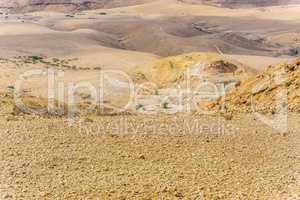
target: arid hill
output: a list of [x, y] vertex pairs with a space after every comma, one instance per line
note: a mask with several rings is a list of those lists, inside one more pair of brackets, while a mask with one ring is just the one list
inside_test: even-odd
[[143, 3], [149, 0], [2, 0], [0, 3], [0, 9], [7, 9], [13, 12], [27, 12], [44, 10], [57, 11], [68, 12], [72, 11], [81, 10], [101, 8], [109, 8], [125, 6], [133, 5]]
[[262, 73], [246, 80], [237, 85], [235, 89], [230, 92], [223, 98], [221, 98], [216, 102], [209, 105], [210, 108], [224, 109], [228, 112], [252, 112], [257, 111], [269, 113], [274, 113], [281, 109], [285, 108], [289, 111], [294, 112], [300, 112], [300, 93], [299, 89], [300, 83], [300, 59], [298, 58], [293, 62], [274, 66], [270, 66]]
[[[75, 23], [74, 19], [80, 18], [76, 16], [70, 19], [58, 21], [57, 20], [51, 21], [46, 24], [49, 28], [61, 31], [73, 31], [79, 29], [91, 29], [98, 32], [97, 37], [89, 38], [95, 40], [100, 44], [107, 47], [152, 53], [161, 56], [172, 56], [185, 53], [194, 52], [217, 52], [218, 49], [227, 54], [259, 55], [266, 56], [274, 56], [287, 55], [294, 56], [298, 54], [298, 45], [287, 45], [278, 41], [268, 39], [268, 36], [276, 36], [288, 32], [297, 31], [299, 25], [298, 21], [292, 22], [269, 20], [257, 20], [244, 17], [237, 18], [231, 17], [202, 17], [195, 16], [173, 17], [146, 18], [127, 16], [118, 16], [110, 17], [109, 15], [106, 17], [100, 17], [88, 22]], [[7, 40], [2, 42], [7, 43]]]
[[[53, 11], [57, 11], [66, 12], [82, 10], [104, 8], [110, 8], [126, 6], [142, 4], [147, 2], [151, 2], [155, 0], [2, 0], [0, 3], [0, 9], [6, 9], [12, 12], [28, 12], [44, 10]], [[271, 6], [280, 5], [295, 4], [299, 4], [300, 0], [177, 0], [185, 3], [200, 4], [205, 4], [219, 6], [236, 8], [241, 7], [252, 7]]]
[[155, 62], [153, 66], [147, 68], [147, 71], [144, 72], [146, 78], [151, 81], [157, 83], [161, 84], [174, 83], [179, 84], [182, 80], [185, 75], [187, 69], [190, 69], [191, 71], [195, 71], [199, 72], [201, 76], [217, 76], [221, 74], [231, 74], [237, 76], [251, 74], [254, 72], [247, 67], [243, 65], [235, 60], [226, 58], [218, 54], [214, 53], [198, 53], [194, 53], [184, 54], [176, 56], [167, 57], [162, 59]]
[[237, 7], [253, 7], [272, 6], [282, 5], [293, 4], [299, 4], [300, 2], [299, 0], [180, 0], [183, 2], [198, 4], [204, 4], [215, 5], [219, 6], [236, 8]]

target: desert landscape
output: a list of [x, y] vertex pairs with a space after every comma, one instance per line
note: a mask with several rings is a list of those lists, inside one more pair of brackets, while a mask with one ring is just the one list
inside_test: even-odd
[[295, 200], [300, 199], [300, 37], [300, 0], [264, 0], [47, 0], [1, 0], [0, 5], [0, 138], [1, 159], [0, 199], [185, 199], [238, 199]]

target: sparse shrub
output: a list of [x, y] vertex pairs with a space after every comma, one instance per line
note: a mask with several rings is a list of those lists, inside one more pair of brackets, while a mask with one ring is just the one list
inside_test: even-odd
[[174, 65], [172, 61], [169, 61], [170, 67], [172, 70], [174, 67]]
[[241, 85], [241, 81], [237, 81], [235, 84], [235, 87], [239, 87]]
[[169, 108], [169, 103], [167, 102], [163, 102], [162, 107], [162, 108], [167, 109]]
[[53, 62], [57, 63], [58, 61], [59, 63], [59, 59], [57, 58], [53, 58], [53, 60], [52, 58]]
[[140, 104], [137, 104], [136, 106], [136, 110], [139, 110], [144, 108], [144, 105]]
[[289, 87], [292, 83], [292, 81], [288, 80], [284, 83], [285, 85], [285, 87]]
[[233, 118], [233, 114], [229, 112], [224, 114], [223, 115], [224, 119], [228, 121], [232, 120]]
[[68, 65], [62, 64], [61, 67], [64, 68], [72, 68]]
[[102, 68], [100, 67], [94, 67], [94, 70], [102, 70]]
[[38, 56], [28, 56], [28, 59], [30, 59], [34, 61], [39, 61], [43, 59], [42, 57]]
[[11, 85], [7, 86], [7, 89], [11, 91], [14, 91], [15, 89], [15, 87]]
[[43, 60], [42, 58], [40, 61], [39, 59], [39, 62], [47, 65], [51, 65], [51, 62]]

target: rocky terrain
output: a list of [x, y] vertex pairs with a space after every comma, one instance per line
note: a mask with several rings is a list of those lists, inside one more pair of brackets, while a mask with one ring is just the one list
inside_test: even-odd
[[[146, 115], [137, 112], [118, 115], [99, 115], [95, 112], [90, 114], [77, 116], [75, 121], [63, 115], [47, 115], [27, 114], [16, 109], [13, 93], [14, 87], [8, 87], [5, 92], [0, 92], [0, 122], [1, 126], [0, 137], [1, 164], [0, 195], [2, 199], [76, 199], [80, 198], [97, 199], [139, 199], [144, 198], [157, 199], [180, 199], [184, 198], [203, 199], [297, 199], [300, 194], [299, 154], [299, 115], [296, 109], [290, 109], [287, 132], [280, 133], [258, 120], [255, 116], [250, 114], [218, 115], [200, 115], [196, 112], [188, 113]], [[273, 77], [276, 71], [283, 69], [289, 76], [282, 85], [274, 85], [273, 82], [268, 83], [261, 89], [252, 94], [255, 98], [259, 95], [266, 99], [280, 87], [287, 87], [292, 99], [299, 93], [294, 89], [298, 83], [299, 60], [289, 64], [282, 65], [274, 69], [272, 67], [262, 74], [253, 77], [254, 81], [244, 80], [228, 97], [235, 97], [228, 103], [235, 103], [235, 108], [243, 109], [244, 101], [249, 100], [247, 86], [263, 78]], [[24, 103], [32, 108], [45, 108], [47, 101], [43, 98], [22, 94]], [[235, 65], [215, 64], [205, 68], [206, 72], [212, 73], [231, 72], [236, 70]], [[167, 60], [174, 62], [175, 69], [179, 67], [175, 62], [176, 58], [168, 58], [161, 61], [161, 66], [172, 66]], [[176, 61], [189, 62], [187, 56], [182, 56]], [[209, 57], [195, 55], [189, 57], [208, 60]], [[11, 64], [24, 67], [22, 60]], [[54, 64], [51, 67], [65, 67], [68, 65]], [[236, 94], [241, 96], [241, 100], [235, 100]], [[291, 105], [300, 106], [293, 101]], [[227, 113], [233, 113], [228, 108]], [[216, 59], [211, 55], [211, 60]]]
[[0, 199], [184, 199], [234, 199], [296, 200], [300, 198], [300, 116], [300, 62], [299, 58], [300, 38], [300, 6], [291, 1], [232, 1], [162, 0], [63, 0], [59, 1], [23, 0], [12, 1], [0, 0], [0, 6], [5, 10], [0, 13]]
[[[236, 88], [219, 100], [219, 102], [210, 104], [211, 108], [222, 108], [219, 106], [223, 105], [226, 112], [242, 112], [246, 113], [253, 112], [260, 112], [275, 113], [281, 111], [277, 109], [287, 109], [288, 112], [300, 112], [300, 93], [299, 89], [300, 71], [300, 60], [298, 59], [291, 63], [287, 63], [276, 66], [270, 66], [262, 73], [248, 79], [244, 81], [239, 82]], [[279, 106], [278, 108], [278, 102], [280, 103]], [[285, 102], [280, 102], [283, 100]]]
[[[143, 198], [152, 199], [217, 199], [298, 199], [300, 194], [299, 163], [299, 116], [290, 116], [289, 133], [282, 136], [251, 117], [236, 117], [230, 121], [221, 121], [217, 118], [206, 118], [194, 116], [133, 116], [125, 117], [131, 125], [128, 130], [118, 126], [124, 117], [89, 118], [70, 127], [67, 119], [45, 118], [26, 116], [1, 117], [0, 145], [1, 161], [0, 197], [4, 199], [74, 199], [82, 198], [89, 199], [139, 199]], [[214, 129], [219, 125], [225, 128], [220, 133]], [[197, 124], [196, 128], [187, 129], [193, 125]]]

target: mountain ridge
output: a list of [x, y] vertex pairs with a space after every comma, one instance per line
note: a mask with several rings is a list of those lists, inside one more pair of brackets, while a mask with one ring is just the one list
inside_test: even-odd
[[68, 12], [83, 10], [103, 8], [110, 8], [126, 6], [141, 4], [150, 1], [148, 0], [125, 0], [127, 1], [121, 0], [1, 0], [0, 5], [0, 10], [6, 10], [10, 12], [29, 12], [45, 10], [53, 11]]
[[245, 7], [257, 7], [274, 6], [285, 5], [296, 4], [300, 4], [300, 0], [180, 0], [181, 2], [195, 4], [204, 4], [217, 6], [234, 8]]

